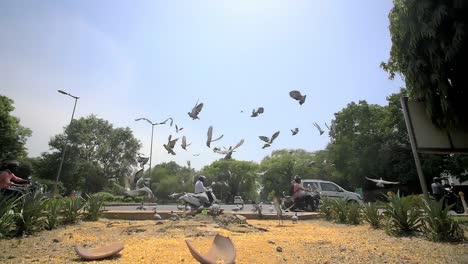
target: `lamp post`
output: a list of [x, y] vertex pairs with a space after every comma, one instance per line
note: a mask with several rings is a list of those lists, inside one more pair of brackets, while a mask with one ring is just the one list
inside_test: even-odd
[[151, 136], [150, 152], [150, 156], [149, 173], [149, 174], [151, 178], [151, 174], [152, 158], [153, 138], [154, 126], [160, 124], [158, 123], [154, 123], [148, 119], [146, 118], [138, 118], [134, 120], [137, 121], [143, 120], [147, 121], [150, 125], [151, 124], [152, 129]]
[[[65, 139], [64, 147], [63, 147], [61, 159], [59, 167], [56, 178], [54, 189], [54, 193], [57, 194], [58, 194], [58, 183], [61, 173], [65, 155], [67, 147], [68, 135]], [[75, 99], [73, 110], [69, 126], [69, 129], [71, 125], [73, 120], [76, 107], [77, 101], [79, 98], [79, 97], [74, 96], [62, 90], [58, 90], [58, 92], [62, 94], [67, 95]]]

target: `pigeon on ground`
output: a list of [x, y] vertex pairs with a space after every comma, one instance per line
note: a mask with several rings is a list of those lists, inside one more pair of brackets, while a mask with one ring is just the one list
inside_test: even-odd
[[319, 132], [321, 136], [324, 132], [319, 125], [315, 122], [313, 124], [317, 129]]
[[153, 217], [157, 220], [162, 220], [162, 217], [158, 214], [156, 210], [152, 211], [155, 213]]
[[305, 102], [306, 98], [306, 95], [302, 95], [299, 91], [295, 90], [294, 90], [289, 93], [290, 97], [291, 97], [299, 102], [300, 106], [301, 105]]
[[257, 108], [259, 109], [253, 109], [252, 112], [251, 117], [256, 117], [260, 114], [264, 113], [264, 108], [262, 107]]
[[297, 134], [298, 134], [299, 130], [299, 128], [294, 128], [296, 129], [291, 129], [291, 130], [293, 136]]
[[179, 138], [177, 138], [173, 140], [172, 139], [172, 135], [169, 135], [168, 140], [167, 146], [166, 144], [163, 144], [164, 148], [168, 151], [168, 154], [176, 155], [176, 154], [173, 150], [178, 139]]
[[296, 224], [298, 220], [297, 212], [291, 217], [293, 224]]
[[383, 180], [382, 178], [378, 179], [373, 179], [365, 177], [368, 180], [372, 181], [376, 183], [376, 186], [381, 187], [383, 188], [385, 184], [399, 184], [399, 182], [392, 182]]
[[171, 218], [174, 218], [179, 219], [179, 215], [178, 215], [172, 211], [170, 213]]
[[184, 136], [182, 137], [182, 141], [181, 145], [182, 149], [187, 150], [186, 148], [191, 145], [191, 143], [187, 144], [186, 139], [186, 137]]
[[201, 111], [203, 107], [203, 103], [198, 104], [198, 100], [195, 106], [190, 113], [189, 111], [188, 114], [192, 119], [192, 120], [199, 119], [198, 115]]
[[182, 129], [183, 131], [183, 127], [179, 128], [176, 123], [175, 127], [176, 129], [176, 133], [180, 132]]
[[180, 204], [178, 206], [177, 204], [177, 209], [180, 210], [184, 210], [185, 206]]
[[265, 136], [259, 136], [259, 138], [263, 141], [267, 143], [265, 144], [264, 144], [263, 148], [270, 147], [274, 140], [279, 136], [280, 132], [281, 131], [278, 131], [274, 133], [271, 138], [269, 138]]
[[237, 212], [241, 210], [241, 209], [237, 204], [232, 210], [232, 211]]
[[207, 133], [207, 139], [206, 144], [209, 148], [211, 143], [219, 140], [223, 138], [223, 135], [222, 135], [219, 137], [213, 140], [212, 138], [213, 128], [214, 127], [210, 126]]
[[138, 206], [137, 205], [136, 210], [146, 210], [145, 205], [144, 207], [144, 203], [140, 203], [142, 204]]
[[269, 170], [268, 168], [266, 171], [255, 173], [257, 176], [264, 176]]
[[222, 155], [225, 155], [224, 159], [227, 160], [231, 159], [232, 155], [232, 153], [244, 143], [244, 139], [241, 139], [239, 143], [233, 147], [231, 146], [230, 145], [229, 149], [223, 151], [218, 149], [215, 152]]

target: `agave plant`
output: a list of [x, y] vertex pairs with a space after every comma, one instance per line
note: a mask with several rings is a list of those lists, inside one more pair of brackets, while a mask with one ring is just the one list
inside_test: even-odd
[[322, 198], [321, 201], [322, 203], [320, 207], [320, 214], [322, 214], [325, 218], [325, 219], [329, 221], [332, 220], [333, 216], [332, 215], [333, 210], [332, 209], [332, 204], [333, 200], [326, 198]]
[[348, 202], [346, 207], [347, 211], [347, 217], [346, 222], [349, 224], [353, 225], [357, 225], [361, 223], [360, 210], [361, 212], [361, 206], [359, 203], [355, 202]]
[[422, 224], [421, 228], [425, 237], [432, 241], [443, 242], [456, 242], [464, 240], [464, 231], [456, 221], [450, 217], [448, 213], [453, 205], [444, 208], [444, 198], [439, 201], [431, 200], [424, 200], [422, 208], [424, 213], [421, 215]]
[[85, 204], [84, 207], [84, 219], [90, 221], [97, 221], [101, 215], [103, 210], [103, 205], [104, 201], [100, 196], [94, 195], [87, 195], [87, 199]]
[[47, 230], [51, 230], [55, 228], [60, 222], [60, 213], [62, 209], [63, 205], [63, 200], [59, 198], [51, 198], [46, 201], [46, 223], [45, 227]]
[[20, 236], [24, 234], [29, 235], [41, 230], [45, 227], [46, 213], [46, 200], [40, 191], [37, 191], [23, 195], [19, 201], [19, 206], [15, 206], [15, 216], [16, 232], [16, 236]]
[[81, 215], [82, 214], [81, 210], [83, 209], [84, 203], [84, 199], [81, 197], [68, 197], [64, 199], [63, 214], [63, 222], [66, 224], [71, 224], [76, 223], [78, 219]]
[[17, 206], [18, 202], [18, 198], [12, 198], [0, 194], [0, 238], [4, 237], [10, 234], [13, 229], [14, 229], [15, 223], [15, 214], [13, 209]]
[[406, 197], [401, 197], [398, 191], [396, 195], [386, 196], [389, 201], [386, 205], [384, 215], [386, 218], [386, 232], [391, 235], [409, 235], [419, 230], [421, 226], [420, 217], [421, 213], [418, 207], [414, 206], [414, 204], [411, 200]]
[[347, 223], [348, 211], [348, 205], [346, 201], [341, 199], [337, 199], [332, 201], [332, 216], [335, 221], [339, 223]]
[[377, 205], [374, 203], [371, 203], [364, 205], [361, 210], [362, 219], [366, 222], [370, 224], [371, 226], [372, 227], [376, 229], [380, 228], [382, 221], [383, 216], [379, 213], [379, 209]]

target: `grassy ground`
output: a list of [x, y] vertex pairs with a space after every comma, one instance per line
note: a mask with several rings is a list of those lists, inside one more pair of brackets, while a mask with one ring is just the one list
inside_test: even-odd
[[231, 237], [237, 250], [237, 263], [468, 263], [468, 248], [466, 244], [433, 243], [419, 237], [405, 237], [397, 238], [388, 236], [381, 230], [373, 230], [367, 225], [351, 226], [341, 225], [319, 220], [300, 221], [295, 225], [288, 219], [281, 227], [276, 220], [248, 220], [248, 225], [241, 225], [235, 221], [214, 221], [209, 217], [197, 216], [197, 219], [171, 221], [167, 219], [158, 224], [154, 221], [128, 221], [103, 219], [96, 222], [86, 222], [49, 231], [45, 231], [30, 237], [18, 239], [0, 240], [0, 263], [72, 263], [81, 261], [75, 253], [73, 247], [77, 245], [88, 247], [94, 247], [117, 241], [124, 242], [125, 248], [118, 257], [93, 263], [196, 263], [191, 256], [185, 244], [185, 239], [189, 239], [202, 252], [206, 252], [215, 234], [219, 233]]

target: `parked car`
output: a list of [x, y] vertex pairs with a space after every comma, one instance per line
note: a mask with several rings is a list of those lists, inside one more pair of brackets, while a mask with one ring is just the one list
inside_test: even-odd
[[338, 199], [343, 199], [348, 202], [354, 202], [363, 203], [362, 197], [359, 194], [345, 190], [345, 189], [333, 182], [313, 179], [303, 179], [302, 182], [303, 187], [317, 190], [320, 192], [321, 198]]
[[234, 204], [244, 204], [244, 202], [241, 196], [234, 196]]

